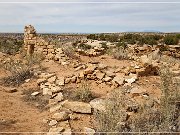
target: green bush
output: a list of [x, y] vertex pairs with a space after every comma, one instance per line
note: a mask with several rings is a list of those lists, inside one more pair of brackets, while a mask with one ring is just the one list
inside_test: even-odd
[[177, 45], [179, 42], [179, 40], [176, 36], [172, 35], [168, 35], [164, 37], [164, 43], [167, 45]]
[[23, 44], [23, 40], [19, 40], [8, 38], [3, 38], [1, 39], [0, 40], [0, 51], [4, 53], [11, 54], [15, 54], [19, 51]]
[[119, 42], [115, 45], [118, 47], [121, 47], [125, 49], [126, 47], [127, 49], [127, 44], [124, 42]]
[[91, 49], [91, 45], [87, 45], [87, 44], [82, 43], [77, 47], [84, 50], [86, 50]]

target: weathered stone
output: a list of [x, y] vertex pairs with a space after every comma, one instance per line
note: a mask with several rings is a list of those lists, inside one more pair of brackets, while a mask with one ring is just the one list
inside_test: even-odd
[[71, 78], [66, 78], [65, 80], [65, 84], [68, 84], [71, 80]]
[[99, 70], [102, 70], [107, 68], [107, 65], [101, 64], [99, 64], [98, 67]]
[[48, 133], [46, 134], [49, 135], [62, 135], [62, 131], [65, 129], [62, 127], [51, 127]]
[[92, 74], [96, 68], [96, 66], [92, 65], [90, 66], [88, 66], [88, 68], [84, 70], [84, 74], [87, 75], [88, 74]]
[[61, 92], [57, 94], [57, 97], [56, 95], [54, 99], [59, 102], [64, 100], [63, 94]]
[[105, 100], [98, 98], [91, 100], [90, 103], [91, 107], [95, 110], [105, 111], [106, 107], [105, 109]]
[[108, 82], [112, 80], [112, 78], [110, 77], [106, 77], [102, 79], [106, 82]]
[[55, 82], [57, 77], [55, 76], [51, 77], [47, 80], [49, 83], [54, 83]]
[[49, 122], [49, 126], [53, 126], [57, 124], [57, 121], [56, 120], [52, 120]]
[[106, 75], [110, 77], [114, 77], [115, 75], [115, 73], [111, 71], [106, 71]]
[[58, 84], [60, 86], [64, 86], [65, 82], [65, 81], [64, 77], [58, 77], [58, 81], [57, 79], [56, 84]]
[[56, 93], [60, 92], [61, 90], [62, 92], [62, 88], [61, 88], [57, 86], [51, 86], [50, 88], [51, 92]]
[[84, 131], [86, 134], [87, 135], [94, 135], [95, 134], [95, 130], [91, 128], [85, 127], [84, 126]]
[[119, 85], [125, 84], [124, 83], [125, 79], [123, 78], [125, 77], [121, 76], [118, 75], [114, 77], [113, 80], [113, 81]]
[[100, 80], [104, 78], [105, 74], [106, 73], [103, 73], [99, 71], [100, 72], [97, 72], [95, 73], [96, 77]]
[[146, 92], [146, 90], [144, 88], [140, 87], [135, 87], [131, 89], [130, 92], [131, 94], [136, 95], [142, 94]]
[[43, 79], [38, 79], [37, 82], [38, 85], [47, 81], [45, 78]]
[[78, 77], [74, 76], [71, 78], [71, 82], [74, 83], [76, 82], [77, 78]]
[[68, 113], [64, 111], [62, 112], [56, 113], [51, 117], [54, 119], [58, 121], [64, 121], [69, 119], [70, 118]]
[[34, 92], [30, 95], [32, 96], [36, 96], [40, 94], [40, 92]]
[[17, 89], [15, 88], [8, 88], [4, 90], [8, 93], [12, 93], [17, 92]]
[[63, 106], [64, 107], [71, 110], [71, 111], [79, 113], [91, 113], [91, 108], [90, 104], [82, 102], [80, 102], [76, 101], [72, 102], [68, 101], [70, 102], [65, 102]]

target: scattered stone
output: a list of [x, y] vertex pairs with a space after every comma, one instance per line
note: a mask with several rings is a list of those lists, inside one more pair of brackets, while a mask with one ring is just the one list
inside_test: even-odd
[[50, 77], [47, 81], [50, 83], [54, 83], [56, 80], [56, 76], [52, 76], [54, 77]]
[[105, 100], [98, 98], [91, 100], [90, 103], [91, 107], [95, 110], [105, 111]]
[[131, 89], [130, 92], [132, 94], [142, 94], [146, 92], [146, 90], [144, 88], [140, 87], [135, 87]]
[[91, 128], [85, 127], [84, 126], [84, 131], [86, 134], [87, 135], [94, 135], [95, 134], [95, 130]]
[[32, 96], [36, 96], [40, 94], [40, 92], [34, 92], [30, 95]]
[[71, 103], [69, 100], [67, 103], [66, 101], [63, 105], [63, 107], [64, 107], [71, 110], [71, 111], [79, 113], [91, 113], [91, 108], [90, 104], [82, 102], [75, 101], [71, 101]]
[[57, 113], [56, 113], [51, 117], [54, 119], [58, 121], [64, 121], [69, 119], [70, 118], [68, 113], [64, 111], [63, 112]]
[[48, 135], [60, 135], [61, 133], [64, 129], [63, 127], [51, 127], [49, 131], [50, 132], [46, 134]]
[[52, 120], [49, 122], [49, 126], [53, 126], [57, 124], [58, 122], [56, 120]]
[[65, 100], [64, 99], [63, 95], [60, 91], [57, 95], [57, 97], [56, 95], [54, 99], [58, 102]]
[[41, 83], [45, 83], [47, 81], [44, 77], [44, 79], [39, 79], [37, 80], [37, 84], [40, 85]]
[[125, 84], [124, 83], [125, 80], [124, 77], [120, 76], [117, 76], [113, 78], [113, 81], [119, 85]]
[[30, 80], [31, 79], [26, 79], [25, 81], [27, 84]]
[[96, 77], [100, 80], [102, 80], [104, 78], [105, 74], [106, 73], [103, 73], [99, 71], [100, 72], [95, 73]]
[[96, 68], [97, 67], [93, 65], [89, 65], [91, 66], [88, 66], [88, 68], [84, 70], [84, 74], [87, 75], [88, 74], [92, 74]]
[[17, 92], [17, 89], [15, 88], [9, 88], [4, 90], [8, 93], [12, 93]]
[[55, 82], [60, 86], [64, 86], [65, 82], [65, 81], [64, 77], [58, 77], [58, 80]]
[[108, 82], [112, 80], [112, 78], [110, 77], [106, 77], [102, 79], [106, 82]]

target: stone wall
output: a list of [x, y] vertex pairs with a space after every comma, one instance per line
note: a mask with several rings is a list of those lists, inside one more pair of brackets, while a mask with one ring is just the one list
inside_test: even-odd
[[49, 43], [51, 42], [46, 41], [41, 37], [38, 36], [35, 29], [32, 25], [27, 25], [29, 26], [25, 26], [24, 33], [24, 47], [26, 51], [27, 49], [27, 54], [30, 55], [32, 55], [34, 53], [39, 53], [45, 55], [46, 57], [51, 56], [52, 58], [55, 54], [55, 48], [54, 50], [55, 45], [51, 44]]

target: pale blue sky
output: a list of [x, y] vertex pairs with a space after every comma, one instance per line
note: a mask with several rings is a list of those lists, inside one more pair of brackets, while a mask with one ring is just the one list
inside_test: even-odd
[[[115, 32], [134, 31], [155, 30], [165, 32], [180, 32], [180, 5], [180, 0], [0, 0], [0, 2], [35, 2], [33, 3], [0, 3], [0, 32], [23, 32], [24, 25], [30, 24], [34, 25], [38, 32], [77, 32], [89, 32], [87, 33], [96, 32]], [[99, 2], [116, 2], [121, 2], [135, 2], [133, 3], [101, 3]], [[58, 2], [74, 2], [72, 3], [54, 3], [51, 1]], [[50, 3], [34, 3], [36, 2], [52, 2]], [[86, 2], [92, 2], [94, 1], [99, 3], [85, 3]], [[179, 3], [164, 3], [166, 2], [179, 2]], [[135, 3], [136, 2], [145, 2], [143, 3]], [[160, 2], [158, 3], [152, 3], [154, 2]]]

